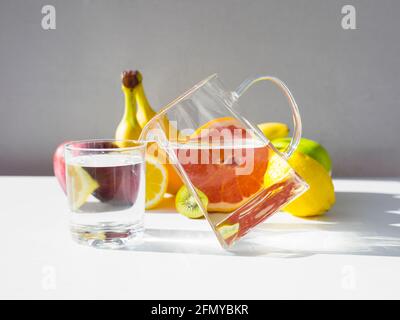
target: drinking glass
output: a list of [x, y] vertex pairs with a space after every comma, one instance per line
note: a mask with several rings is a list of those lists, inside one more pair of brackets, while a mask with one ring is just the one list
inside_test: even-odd
[[70, 210], [70, 228], [73, 239], [80, 243], [102, 248], [119, 248], [142, 238], [144, 230], [143, 224], [145, 205], [145, 143], [128, 140], [121, 141], [115, 140], [87, 140], [71, 142], [65, 146], [66, 177], [68, 202]]

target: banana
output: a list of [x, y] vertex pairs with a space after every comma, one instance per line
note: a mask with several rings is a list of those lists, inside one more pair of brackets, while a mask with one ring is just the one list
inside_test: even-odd
[[149, 103], [145, 94], [145, 93], [142, 81], [143, 77], [139, 71], [135, 71], [135, 75], [137, 83], [134, 88], [133, 91], [134, 96], [138, 107], [136, 115], [137, 120], [141, 128], [143, 128], [151, 118], [153, 118], [156, 113], [152, 108]]
[[289, 128], [286, 124], [277, 122], [268, 122], [259, 124], [258, 123], [258, 127], [269, 140], [273, 140], [281, 138], [287, 137], [289, 133]]
[[[136, 115], [137, 120], [142, 130], [148, 122], [156, 115], [156, 113], [149, 103], [146, 96], [142, 80], [143, 80], [142, 74], [138, 71], [135, 71], [135, 75], [137, 83], [133, 89], [133, 93], [138, 107]], [[167, 116], [164, 116], [159, 123], [162, 125], [164, 130], [167, 137], [178, 137], [178, 132], [176, 128], [170, 124], [169, 120], [168, 120]]]
[[136, 118], [137, 104], [134, 95], [134, 89], [137, 84], [137, 79], [134, 71], [124, 71], [121, 76], [122, 80], [122, 85], [121, 87], [124, 94], [125, 104], [125, 109], [124, 114], [116, 130], [115, 136], [117, 140], [135, 140], [139, 138], [141, 132], [141, 128]]
[[[137, 121], [142, 129], [146, 126], [146, 124], [157, 114], [150, 105], [148, 101], [144, 90], [142, 74], [138, 71], [134, 71], [135, 83], [133, 90], [133, 94], [137, 103], [137, 111], [136, 115]], [[161, 162], [165, 163], [168, 171], [168, 181], [167, 192], [171, 194], [176, 194], [179, 189], [183, 184], [181, 179], [174, 169], [172, 164], [168, 163], [168, 157], [162, 149], [160, 149], [158, 145], [149, 144], [147, 151], [152, 153], [160, 159]], [[179, 135], [179, 131], [171, 124], [166, 115], [158, 122], [162, 126], [167, 138], [177, 139]]]

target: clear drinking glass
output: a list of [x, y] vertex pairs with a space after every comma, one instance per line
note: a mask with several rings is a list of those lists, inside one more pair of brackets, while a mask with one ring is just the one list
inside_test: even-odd
[[65, 147], [66, 176], [68, 201], [70, 209], [70, 227], [73, 239], [80, 243], [102, 248], [118, 248], [141, 238], [144, 231], [143, 223], [145, 206], [145, 143], [127, 140], [122, 141], [114, 140], [88, 140], [68, 143]]
[[[150, 146], [158, 145], [166, 152], [167, 159], [176, 169], [201, 212], [208, 222], [222, 246], [227, 249], [240, 239], [256, 226], [307, 190], [307, 185], [286, 161], [297, 147], [301, 136], [301, 120], [297, 105], [287, 86], [279, 79], [267, 75], [247, 79], [233, 92], [227, 90], [216, 75], [212, 75], [193, 87], [162, 109], [143, 129], [140, 139], [148, 142]], [[278, 86], [288, 98], [294, 124], [293, 137], [288, 149], [281, 153], [272, 145], [259, 129], [239, 114], [238, 102], [247, 89], [259, 81], [269, 81]], [[193, 208], [192, 203], [187, 202], [186, 206], [189, 213]], [[203, 194], [208, 199], [207, 206], [202, 202]]]

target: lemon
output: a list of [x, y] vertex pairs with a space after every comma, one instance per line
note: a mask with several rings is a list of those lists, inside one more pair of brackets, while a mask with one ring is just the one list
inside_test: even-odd
[[264, 176], [264, 187], [269, 187], [275, 183], [281, 181], [287, 177], [293, 170], [290, 166], [287, 161], [283, 160], [281, 156], [276, 153], [274, 153], [270, 159], [268, 161], [268, 165], [267, 170]]
[[146, 209], [150, 209], [155, 207], [163, 200], [165, 192], [166, 192], [168, 183], [168, 172], [166, 166], [160, 162], [157, 158], [149, 155], [146, 155], [146, 205], [145, 203]]
[[[297, 151], [291, 157], [288, 161], [290, 165], [309, 185], [309, 189], [303, 194], [284, 207], [283, 210], [299, 217], [308, 217], [322, 215], [332, 207], [335, 202], [335, 195], [332, 180], [329, 174], [321, 164], [312, 158], [302, 153]], [[288, 174], [291, 169], [278, 155], [271, 157], [267, 171], [264, 177], [264, 184], [268, 186], [275, 182], [282, 179]]]
[[83, 169], [82, 167], [74, 165], [68, 165], [67, 170], [69, 184], [68, 185], [69, 190], [70, 198], [69, 200], [71, 204], [72, 210], [77, 210], [84, 204], [85, 204], [90, 195], [99, 187], [99, 184], [90, 176], [88, 172]]
[[[315, 141], [305, 138], [301, 138], [297, 150], [306, 155], [307, 155], [317, 161], [330, 173], [332, 169], [332, 161], [330, 156], [328, 152], [322, 145]], [[291, 138], [282, 138], [276, 139], [271, 141], [274, 146], [281, 151], [286, 149], [291, 142]]]
[[270, 141], [276, 139], [287, 137], [289, 133], [289, 128], [286, 124], [278, 122], [268, 122], [259, 124], [258, 125], [259, 128], [263, 133]]

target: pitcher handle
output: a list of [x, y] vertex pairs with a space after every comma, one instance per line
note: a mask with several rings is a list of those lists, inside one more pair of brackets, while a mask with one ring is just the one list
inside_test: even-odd
[[252, 85], [260, 81], [264, 80], [273, 82], [275, 84], [284, 92], [288, 99], [291, 108], [294, 127], [294, 132], [290, 143], [287, 148], [283, 151], [283, 155], [288, 159], [296, 149], [299, 143], [301, 138], [302, 128], [301, 119], [298, 107], [296, 102], [293, 96], [288, 88], [283, 81], [275, 77], [271, 76], [258, 76], [256, 77], [249, 78], [242, 82], [237, 89], [233, 92], [233, 96], [235, 100], [240, 98]]

